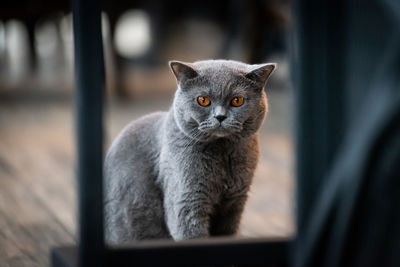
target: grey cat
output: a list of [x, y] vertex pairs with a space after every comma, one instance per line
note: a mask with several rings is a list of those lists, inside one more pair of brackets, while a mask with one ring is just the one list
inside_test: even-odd
[[105, 185], [105, 233], [107, 241], [113, 243], [123, 243], [135, 240], [169, 238], [181, 240], [221, 235], [231, 235], [237, 233], [241, 216], [259, 156], [258, 132], [267, 112], [266, 94], [263, 89], [269, 76], [275, 68], [275, 64], [248, 65], [240, 62], [223, 60], [208, 60], [192, 63], [186, 63], [175, 61], [170, 62], [170, 67], [176, 78], [178, 86], [171, 109], [167, 112], [158, 112], [143, 117], [128, 124], [114, 141], [106, 156], [104, 169]]

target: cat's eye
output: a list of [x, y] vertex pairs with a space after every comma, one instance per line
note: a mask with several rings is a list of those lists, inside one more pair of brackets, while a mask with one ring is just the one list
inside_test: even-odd
[[200, 105], [204, 107], [210, 105], [211, 101], [207, 96], [199, 96], [198, 98], [197, 96], [197, 101], [199, 104]]
[[240, 96], [235, 96], [231, 101], [231, 105], [235, 107], [239, 107], [243, 105], [244, 101], [244, 97]]

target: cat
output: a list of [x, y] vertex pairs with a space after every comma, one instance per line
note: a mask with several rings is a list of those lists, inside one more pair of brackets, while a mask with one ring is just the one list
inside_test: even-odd
[[106, 241], [110, 243], [124, 243], [136, 240], [169, 238], [176, 241], [213, 236], [237, 234], [240, 221], [259, 156], [258, 131], [266, 116], [268, 107], [264, 86], [275, 67], [274, 63], [254, 65], [225, 60], [205, 60], [192, 63], [173, 61], [169, 63], [178, 85], [170, 111], [152, 113], [132, 122], [125, 127], [113, 142], [106, 156], [104, 165], [105, 203], [105, 231]]

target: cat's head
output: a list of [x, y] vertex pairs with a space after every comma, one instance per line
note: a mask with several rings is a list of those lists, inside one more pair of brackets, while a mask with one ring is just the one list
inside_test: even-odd
[[235, 61], [219, 60], [208, 60], [189, 63], [170, 61], [170, 67], [176, 78], [178, 85], [173, 106], [175, 119], [181, 131], [194, 139], [205, 140], [223, 137], [245, 137], [254, 134], [260, 127], [265, 117], [267, 110], [267, 103], [264, 88], [268, 78], [275, 68], [275, 64], [266, 64], [250, 65]]

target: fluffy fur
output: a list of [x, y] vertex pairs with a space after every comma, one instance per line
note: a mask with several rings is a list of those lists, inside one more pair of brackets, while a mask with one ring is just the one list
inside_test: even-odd
[[[275, 68], [275, 64], [249, 65], [235, 61], [215, 60], [208, 60], [192, 63], [170, 62], [170, 66], [177, 80], [178, 86], [171, 109], [167, 112], [158, 112], [142, 117], [126, 126], [112, 144], [107, 154], [104, 167], [105, 187], [105, 213], [106, 241], [114, 243], [122, 243], [135, 240], [169, 238], [181, 240], [219, 235], [231, 235], [237, 232], [249, 189], [259, 156], [258, 131], [265, 117], [267, 110], [266, 96], [263, 89], [269, 76]], [[244, 105], [238, 107], [231, 106], [231, 101], [236, 96], [244, 96]], [[211, 101], [210, 106], [204, 107], [197, 102], [198, 96], [207, 96]], [[226, 116], [222, 122], [218, 121], [217, 116]]]

